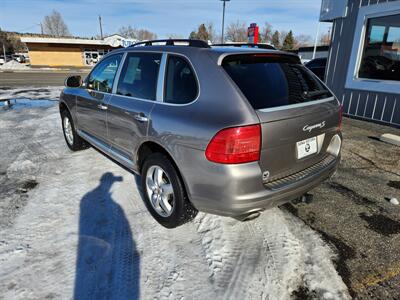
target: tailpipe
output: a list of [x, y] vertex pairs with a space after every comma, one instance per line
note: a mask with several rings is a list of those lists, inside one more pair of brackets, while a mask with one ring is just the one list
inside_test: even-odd
[[259, 209], [259, 210], [248, 212], [242, 215], [236, 216], [234, 218], [239, 221], [241, 222], [245, 222], [253, 220], [257, 218], [261, 215], [262, 209]]

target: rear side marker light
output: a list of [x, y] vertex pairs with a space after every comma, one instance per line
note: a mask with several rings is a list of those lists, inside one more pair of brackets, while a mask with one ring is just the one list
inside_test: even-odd
[[237, 164], [257, 161], [260, 159], [261, 139], [261, 129], [260, 125], [250, 125], [252, 126], [235, 127], [221, 130], [214, 136], [207, 147], [205, 154], [207, 159], [212, 162], [224, 164]]

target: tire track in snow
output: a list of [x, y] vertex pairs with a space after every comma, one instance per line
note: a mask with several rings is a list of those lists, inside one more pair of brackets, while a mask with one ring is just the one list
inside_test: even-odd
[[[2, 249], [13, 249], [20, 244], [28, 244], [32, 247], [17, 254], [2, 250], [2, 264], [7, 273], [0, 273], [0, 287], [7, 293], [5, 299], [45, 298], [49, 294], [61, 299], [69, 299], [74, 288], [77, 230], [80, 198], [99, 184], [99, 179], [106, 171], [123, 176], [124, 180], [112, 188], [112, 198], [124, 210], [129, 226], [120, 226], [121, 212], [114, 210], [108, 215], [113, 234], [110, 241], [118, 255], [110, 260], [115, 262], [116, 271], [113, 275], [116, 281], [121, 281], [119, 286], [113, 283], [113, 279], [105, 280], [103, 288], [106, 293], [115, 293], [115, 298], [124, 298], [124, 288], [139, 283], [141, 299], [288, 299], [293, 290], [303, 283], [323, 296], [335, 296], [339, 299], [346, 299], [346, 288], [337, 274], [330, 259], [330, 251], [316, 233], [286, 212], [276, 208], [262, 213], [258, 219], [244, 223], [232, 219], [200, 213], [194, 221], [174, 230], [165, 229], [154, 221], [144, 207], [135, 185], [133, 175], [121, 169], [93, 150], [72, 153], [66, 150], [56, 108], [44, 111], [45, 115], [41, 118], [35, 115], [35, 119], [25, 125], [29, 128], [48, 128], [32, 134], [19, 128], [19, 138], [39, 140], [23, 150], [26, 152], [16, 159], [18, 165], [31, 155], [39, 159], [34, 162], [40, 165], [39, 186], [32, 192], [27, 209], [20, 217], [13, 231], [1, 231], [7, 244]], [[11, 282], [18, 277], [18, 286], [15, 291], [7, 291], [7, 284]], [[132, 240], [136, 245], [136, 254], [129, 250]], [[140, 268], [132, 271], [129, 266], [140, 264]], [[44, 274], [38, 282], [35, 272]], [[125, 232], [128, 227], [132, 232], [132, 238]], [[100, 287], [94, 287], [95, 293]]]

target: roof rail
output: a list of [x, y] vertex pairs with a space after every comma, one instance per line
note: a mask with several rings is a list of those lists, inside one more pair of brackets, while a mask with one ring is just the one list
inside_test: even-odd
[[203, 41], [204, 40], [188, 39], [162, 39], [158, 40], [152, 40], [140, 42], [134, 44], [129, 47], [146, 46], [153, 46], [154, 43], [165, 43], [165, 45], [170, 46], [174, 46], [176, 42], [177, 43], [188, 43], [188, 46], [192, 47], [203, 48], [210, 48], [210, 47], [207, 42]]
[[276, 48], [271, 45], [267, 44], [263, 44], [245, 43], [226, 43], [222, 44], [214, 44], [211, 46], [215, 46], [222, 47], [220, 46], [231, 47], [245, 47], [254, 48], [265, 49], [276, 50]]

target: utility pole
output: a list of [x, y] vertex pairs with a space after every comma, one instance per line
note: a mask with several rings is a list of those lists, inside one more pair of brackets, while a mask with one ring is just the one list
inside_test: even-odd
[[36, 23], [36, 25], [39, 25], [41, 29], [41, 34], [43, 35], [44, 34], [43, 25], [41, 21], [40, 23]]
[[3, 47], [4, 61], [6, 64], [7, 60], [6, 54], [5, 45], [3, 41]]
[[99, 18], [99, 22], [100, 34], [102, 40], [103, 40], [103, 36], [102, 21], [100, 14], [98, 17]]
[[222, 29], [221, 42], [223, 45], [224, 41], [224, 28], [225, 24], [224, 26], [225, 20], [225, 12], [226, 2], [231, 0], [219, 0], [223, 2], [223, 10], [222, 25]]

